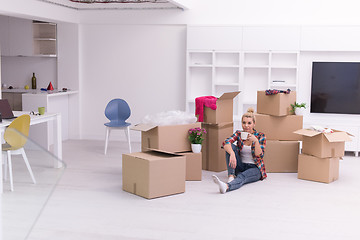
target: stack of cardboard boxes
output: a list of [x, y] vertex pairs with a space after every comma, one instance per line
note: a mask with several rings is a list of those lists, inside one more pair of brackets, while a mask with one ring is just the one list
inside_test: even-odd
[[329, 183], [338, 179], [339, 175], [339, 161], [344, 154], [345, 141], [351, 141], [350, 137], [351, 135], [345, 132], [334, 130], [331, 132], [327, 133], [319, 131], [307, 129], [300, 129], [300, 130], [294, 132], [303, 137], [302, 152], [299, 156], [298, 171], [298, 178], [301, 179]]
[[234, 131], [233, 126], [233, 99], [241, 92], [229, 92], [224, 94], [216, 100], [217, 110], [213, 110], [207, 107], [204, 107], [204, 120], [202, 123], [202, 127], [208, 132], [205, 135], [205, 139], [202, 145], [202, 169], [205, 170], [218, 172], [223, 171], [227, 169], [226, 165], [225, 152], [222, 148], [222, 144], [224, 140], [232, 135]]
[[282, 93], [271, 95], [266, 95], [265, 91], [257, 91], [257, 109], [255, 129], [265, 134], [267, 139], [264, 160], [265, 167], [267, 172], [297, 172], [298, 168], [299, 140], [301, 140], [301, 136], [294, 133], [297, 130], [302, 129], [303, 125], [303, 116], [295, 115], [291, 112], [291, 104], [294, 104], [296, 100], [296, 92], [293, 91], [288, 94]]
[[141, 152], [127, 154], [123, 154], [122, 159], [122, 168], [123, 190], [149, 199], [185, 192], [185, 180], [201, 180], [202, 176], [202, 164], [201, 166], [202, 157], [202, 153], [192, 153], [190, 141], [188, 139], [188, 130], [192, 128], [201, 127], [201, 123], [192, 123], [192, 124], [157, 126], [151, 126], [143, 124], [138, 124], [131, 129], [141, 131]]

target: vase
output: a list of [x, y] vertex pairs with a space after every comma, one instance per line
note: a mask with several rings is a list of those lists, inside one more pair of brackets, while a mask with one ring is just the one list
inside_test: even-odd
[[193, 153], [200, 153], [201, 151], [201, 149], [202, 145], [200, 144], [191, 144], [191, 148]]
[[296, 108], [295, 111], [295, 115], [304, 115], [305, 109], [301, 108]]

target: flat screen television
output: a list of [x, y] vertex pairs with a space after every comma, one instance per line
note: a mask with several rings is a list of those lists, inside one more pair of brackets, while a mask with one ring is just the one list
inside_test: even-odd
[[360, 114], [360, 62], [313, 62], [312, 67], [311, 103], [310, 108], [310, 113], [324, 113], [347, 114]]

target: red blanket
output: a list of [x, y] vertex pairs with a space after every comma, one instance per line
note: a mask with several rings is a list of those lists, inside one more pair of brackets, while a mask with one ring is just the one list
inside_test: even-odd
[[198, 120], [199, 122], [203, 122], [203, 118], [204, 106], [211, 108], [212, 110], [216, 110], [217, 108], [216, 104], [217, 98], [213, 96], [205, 96], [201, 97], [197, 97], [195, 100], [195, 107], [196, 107], [195, 111], [195, 115], [198, 115]]

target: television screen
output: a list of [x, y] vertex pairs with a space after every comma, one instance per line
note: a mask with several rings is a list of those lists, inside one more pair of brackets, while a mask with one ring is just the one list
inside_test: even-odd
[[360, 62], [313, 62], [312, 71], [312, 78], [311, 99], [310, 112], [315, 113], [327, 113], [350, 114], [360, 114]]

